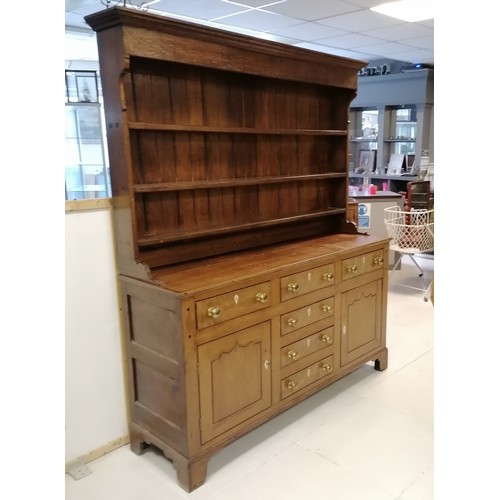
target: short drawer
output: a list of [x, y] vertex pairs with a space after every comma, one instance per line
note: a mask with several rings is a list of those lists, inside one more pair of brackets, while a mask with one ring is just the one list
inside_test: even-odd
[[281, 399], [284, 399], [295, 393], [301, 389], [332, 373], [334, 365], [334, 355], [331, 355], [308, 367], [291, 375], [281, 381]]
[[331, 297], [285, 314], [281, 316], [281, 335], [285, 335], [293, 331], [330, 316], [333, 317], [334, 313], [334, 297]]
[[335, 283], [334, 264], [330, 262], [330, 264], [280, 278], [281, 301], [285, 301], [304, 294], [327, 287]]
[[281, 351], [281, 367], [287, 366], [333, 344], [334, 335], [333, 332], [333, 326], [330, 327], [315, 333], [307, 337], [282, 348]]
[[384, 263], [383, 259], [384, 253], [383, 249], [368, 253], [348, 259], [342, 260], [342, 279], [347, 280], [358, 276], [384, 267]]
[[206, 328], [243, 315], [266, 308], [272, 305], [271, 286], [271, 282], [264, 282], [259, 284], [196, 302], [196, 312], [197, 328], [200, 329]]

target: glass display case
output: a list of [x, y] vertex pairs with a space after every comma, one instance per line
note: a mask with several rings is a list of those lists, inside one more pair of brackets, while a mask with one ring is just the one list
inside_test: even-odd
[[384, 141], [387, 147], [383, 148], [385, 152], [384, 163], [389, 163], [392, 154], [400, 155], [404, 155], [403, 171], [411, 171], [415, 156], [416, 151], [417, 127], [417, 110], [415, 105], [387, 107], [387, 110], [389, 126]]
[[349, 163], [349, 171], [355, 173], [359, 174], [374, 170], [376, 163], [376, 152], [378, 148], [379, 122], [379, 114], [378, 109], [373, 108], [350, 109], [350, 119], [349, 128], [350, 140]]

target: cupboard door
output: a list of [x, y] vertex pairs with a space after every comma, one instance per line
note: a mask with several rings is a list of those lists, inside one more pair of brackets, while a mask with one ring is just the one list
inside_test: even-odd
[[198, 349], [201, 425], [201, 442], [205, 443], [269, 407], [271, 403], [271, 376], [270, 359], [271, 331], [270, 322], [265, 322], [202, 345]]
[[382, 280], [378, 280], [353, 289], [342, 294], [341, 312], [342, 320], [341, 327], [342, 331], [341, 338], [341, 366], [344, 366], [375, 349], [381, 346], [382, 322]]

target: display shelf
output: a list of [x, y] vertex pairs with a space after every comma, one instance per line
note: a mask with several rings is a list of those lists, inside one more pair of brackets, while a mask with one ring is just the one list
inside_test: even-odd
[[395, 176], [397, 175], [377, 174], [373, 172], [366, 174], [358, 174], [350, 173], [350, 185], [362, 185], [364, 178], [368, 178], [368, 182], [377, 186], [377, 190], [382, 190], [384, 182], [387, 182], [387, 190], [398, 193], [399, 192], [406, 192], [408, 182], [419, 180], [419, 176], [403, 175]]
[[429, 162], [433, 164], [433, 70], [428, 68], [413, 72], [405, 72], [359, 78], [358, 93], [351, 105], [350, 114], [350, 137], [351, 153], [350, 160], [352, 164], [351, 173], [355, 170], [357, 158], [357, 149], [362, 148], [366, 144], [353, 141], [357, 138], [362, 137], [363, 116], [370, 116], [372, 125], [376, 124], [377, 143], [369, 145], [371, 149], [377, 149], [376, 169], [382, 171], [389, 163], [391, 154], [409, 154], [415, 157], [412, 165], [420, 168], [423, 151], [427, 152], [429, 156]]

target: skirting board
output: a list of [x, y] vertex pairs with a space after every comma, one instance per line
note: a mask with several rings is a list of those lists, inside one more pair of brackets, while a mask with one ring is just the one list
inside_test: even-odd
[[116, 439], [104, 445], [70, 461], [65, 463], [65, 473], [69, 473], [76, 465], [82, 462], [86, 464], [111, 452], [129, 443], [130, 443], [130, 439], [129, 434]]

